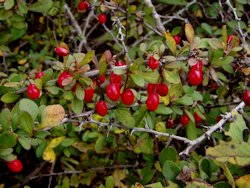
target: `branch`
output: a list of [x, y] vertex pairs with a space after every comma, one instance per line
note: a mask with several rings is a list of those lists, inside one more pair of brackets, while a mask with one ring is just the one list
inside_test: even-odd
[[238, 106], [225, 115], [218, 123], [213, 126], [207, 131], [202, 135], [196, 139], [191, 142], [186, 149], [179, 154], [180, 156], [185, 155], [183, 156], [188, 155], [196, 148], [205, 140], [210, 137], [211, 137], [212, 133], [213, 133], [219, 129], [222, 129], [225, 123], [233, 116], [233, 112], [237, 111], [241, 111], [244, 108], [245, 104], [244, 102], [241, 102]]
[[231, 0], [226, 0], [226, 2], [225, 2], [229, 7], [232, 11], [236, 20], [237, 20], [237, 24], [239, 25], [237, 25], [239, 33], [240, 33], [243, 44], [246, 44], [246, 40], [245, 37], [246, 39], [246, 34], [244, 34], [240, 24], [241, 18], [239, 18], [236, 12], [236, 8], [233, 7], [230, 1]]
[[157, 25], [157, 27], [163, 35], [164, 35], [166, 31], [164, 25], [161, 20], [160, 17], [151, 1], [152, 0], [144, 0], [144, 2], [147, 6], [152, 8], [152, 13]]

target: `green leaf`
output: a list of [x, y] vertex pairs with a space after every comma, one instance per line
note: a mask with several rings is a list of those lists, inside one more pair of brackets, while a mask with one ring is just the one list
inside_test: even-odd
[[202, 23], [201, 26], [208, 34], [212, 35], [213, 33], [212, 34], [212, 29], [210, 25], [206, 23]]
[[190, 121], [189, 121], [188, 125], [185, 127], [186, 131], [186, 135], [188, 139], [193, 140], [197, 138], [197, 130], [194, 122]]
[[99, 61], [99, 75], [102, 75], [106, 73], [107, 69], [107, 62], [105, 53], [103, 53]]
[[26, 33], [27, 29], [27, 27], [21, 29], [13, 28], [13, 26], [10, 30], [11, 36], [11, 40], [14, 41], [20, 38]]
[[163, 73], [164, 79], [168, 82], [172, 83], [173, 84], [177, 84], [181, 82], [178, 71], [177, 70], [167, 71], [169, 70], [164, 70]]
[[105, 145], [106, 141], [105, 142], [105, 137], [103, 135], [99, 135], [99, 136], [95, 144], [95, 151], [98, 153], [100, 153], [103, 149]]
[[68, 147], [72, 145], [75, 141], [75, 139], [73, 138], [67, 138], [65, 139], [61, 142], [61, 146], [66, 147]]
[[27, 14], [28, 13], [28, 9], [25, 1], [17, 1], [19, 10], [22, 14]]
[[4, 131], [6, 132], [1, 133], [0, 136], [0, 149], [2, 149], [11, 148], [15, 146], [17, 142], [17, 138], [16, 134], [13, 134], [15, 133]]
[[47, 82], [52, 79], [53, 74], [53, 70], [50, 68], [42, 72], [44, 73], [44, 74], [41, 79], [42, 79], [43, 84]]
[[184, 95], [184, 96], [176, 100], [175, 103], [176, 104], [188, 106], [192, 105], [193, 103], [192, 97], [188, 96], [189, 95]]
[[22, 99], [19, 104], [19, 108], [21, 111], [25, 111], [26, 112], [30, 115], [31, 115], [31, 116], [34, 122], [36, 120], [37, 116], [39, 113], [39, 109], [36, 103], [33, 101], [29, 99]]
[[165, 33], [166, 43], [171, 52], [175, 55], [176, 53], [176, 43], [174, 39], [170, 33], [168, 32]]
[[38, 158], [42, 158], [44, 151], [47, 145], [47, 141], [45, 139], [36, 149], [36, 157]]
[[161, 165], [163, 165], [165, 161], [168, 161], [166, 160], [176, 162], [178, 158], [178, 154], [175, 148], [171, 147], [166, 147], [168, 148], [164, 148], [161, 152], [159, 157]]
[[31, 149], [31, 138], [20, 136], [18, 137], [18, 141], [24, 149], [29, 150]]
[[158, 83], [160, 75], [158, 71], [149, 71], [147, 72], [143, 72], [143, 76], [144, 78], [147, 82], [155, 84]]
[[4, 3], [4, 8], [5, 10], [9, 10], [13, 8], [15, 4], [14, 0], [5, 0]]
[[12, 154], [8, 155], [0, 157], [0, 159], [1, 157], [3, 161], [9, 161], [9, 162], [14, 160], [18, 157], [15, 156], [17, 155]]
[[246, 142], [239, 143], [237, 142], [228, 142], [220, 141], [220, 143], [214, 147], [210, 147], [206, 149], [206, 155], [211, 157], [218, 161], [223, 162], [228, 162], [241, 166], [249, 165], [250, 163], [250, 152], [249, 154], [250, 148], [250, 144]]
[[1, 127], [3, 130], [4, 131], [9, 131], [12, 125], [11, 118], [12, 120], [12, 116], [10, 110], [7, 108], [5, 108], [0, 114], [0, 123]]
[[165, 178], [167, 178], [169, 180], [174, 181], [179, 173], [180, 173], [180, 170], [175, 162], [166, 160], [163, 165], [162, 172]]
[[227, 177], [228, 181], [231, 185], [233, 188], [235, 188], [235, 183], [234, 178], [232, 174], [226, 164], [221, 162], [217, 162], [215, 163], [223, 169], [224, 176], [225, 175]]
[[225, 65], [230, 64], [233, 62], [234, 58], [235, 57], [229, 56], [225, 56], [227, 57], [224, 57], [215, 61], [213, 61], [211, 62], [213, 66], [222, 67]]
[[159, 0], [157, 1], [165, 4], [174, 5], [185, 5], [188, 3], [184, 0]]
[[18, 100], [20, 96], [13, 93], [8, 93], [4, 94], [1, 98], [1, 101], [5, 103], [12, 103]]
[[59, 93], [60, 89], [59, 87], [54, 86], [50, 86], [48, 87], [44, 87], [45, 90], [54, 95], [57, 95]]
[[143, 76], [141, 72], [136, 72], [138, 73], [133, 74], [135, 73], [130, 74], [131, 78], [135, 84], [141, 87], [143, 87], [145, 83], [144, 80]]
[[173, 110], [170, 108], [162, 104], [161, 103], [155, 111], [157, 114], [168, 115], [173, 113]]
[[239, 142], [239, 143], [244, 141], [243, 138], [243, 132], [244, 130], [248, 130], [248, 129], [244, 120], [242, 116], [238, 113], [234, 115], [234, 120], [229, 126], [229, 130], [225, 132], [225, 134], [231, 137], [233, 142]]
[[80, 85], [81, 84], [77, 84], [76, 88], [76, 92], [75, 92], [77, 99], [81, 100], [81, 102], [84, 98], [85, 93], [83, 89]]
[[114, 178], [113, 176], [108, 176], [105, 181], [105, 187], [108, 188], [114, 188], [115, 185]]
[[30, 135], [32, 134], [33, 129], [33, 125], [34, 123], [32, 117], [29, 113], [25, 111], [21, 111], [20, 114], [20, 120], [19, 125], [20, 123], [20, 128], [26, 132]]
[[137, 141], [136, 145], [134, 147], [134, 152], [137, 153], [152, 154], [153, 154], [154, 150], [153, 151], [154, 146], [154, 142], [152, 138], [150, 137], [146, 138], [139, 138]]
[[38, 1], [34, 3], [29, 6], [29, 11], [31, 11], [41, 13], [46, 13], [51, 7], [52, 9], [53, 3], [53, 1], [51, 0], [38, 0]]
[[147, 112], [147, 109], [145, 105], [143, 105], [133, 114], [135, 121], [136, 128], [137, 127], [143, 127], [144, 125], [144, 118]]
[[186, 109], [184, 110], [187, 115], [188, 115], [189, 119], [193, 122], [195, 122], [195, 121], [194, 117], [192, 113]]
[[135, 120], [133, 116], [131, 115], [130, 111], [121, 109], [117, 109], [115, 112], [116, 114], [117, 120], [122, 124], [129, 127], [134, 127], [135, 125]]
[[81, 63], [80, 62], [80, 67], [81, 67], [86, 64], [90, 63], [95, 55], [95, 51], [93, 50], [90, 51], [86, 54], [85, 55]]
[[72, 105], [72, 109], [74, 113], [79, 114], [82, 112], [83, 108], [84, 105], [83, 100], [80, 100], [76, 98], [74, 98], [71, 104]]

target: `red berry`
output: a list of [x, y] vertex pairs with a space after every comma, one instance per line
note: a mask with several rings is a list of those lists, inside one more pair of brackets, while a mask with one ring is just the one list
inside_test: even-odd
[[179, 45], [181, 41], [181, 37], [178, 35], [174, 35], [173, 37], [177, 45]]
[[242, 95], [242, 98], [246, 105], [246, 106], [250, 106], [250, 90], [245, 90]]
[[183, 114], [180, 119], [180, 123], [184, 126], [186, 126], [189, 122], [190, 121], [189, 117], [185, 114]]
[[202, 71], [200, 71], [191, 67], [191, 68], [188, 74], [188, 83], [191, 85], [196, 85], [196, 86], [201, 84], [202, 83], [203, 75], [202, 76]]
[[57, 55], [62, 56], [60, 57], [67, 56], [69, 53], [70, 52], [66, 49], [62, 47], [56, 47], [55, 50], [54, 50]]
[[159, 100], [159, 95], [157, 94], [152, 93], [150, 94], [149, 94], [147, 99], [146, 101], [147, 109], [151, 111], [155, 111], [158, 107], [159, 103], [160, 98]]
[[113, 101], [115, 101], [119, 100], [120, 96], [120, 86], [117, 84], [116, 84], [111, 83], [107, 85], [106, 89], [106, 93], [109, 99]]
[[44, 74], [44, 72], [38, 72], [35, 77], [36, 79], [40, 79]]
[[157, 84], [148, 83], [147, 88], [148, 94], [152, 93], [156, 93], [156, 90]]
[[22, 162], [18, 159], [16, 159], [10, 162], [7, 162], [7, 166], [10, 171], [17, 173], [21, 171], [22, 171], [23, 167]]
[[203, 66], [203, 62], [201, 60], [197, 60], [197, 63], [191, 67], [191, 69], [195, 69], [201, 71], [202, 73]]
[[90, 87], [84, 90], [85, 94], [84, 97], [84, 101], [87, 102], [92, 102], [92, 101], [94, 94], [94, 90], [90, 85]]
[[148, 62], [149, 69], [150, 68], [153, 70], [157, 69], [159, 65], [159, 61], [157, 60], [152, 56], [150, 56]]
[[105, 75], [99, 75], [98, 79], [98, 83], [101, 84], [103, 84], [104, 83], [106, 78], [105, 79]]
[[63, 84], [63, 82], [64, 80], [69, 78], [73, 76], [72, 74], [66, 71], [63, 71], [59, 76], [57, 80], [58, 85], [61, 87], [65, 86]]
[[222, 119], [221, 116], [217, 116], [216, 119], [216, 123], [217, 123]]
[[166, 125], [167, 128], [172, 128], [174, 125], [174, 119], [168, 119]]
[[134, 101], [134, 94], [130, 88], [128, 88], [122, 93], [121, 97], [121, 101], [122, 99], [123, 104], [127, 105], [131, 105]]
[[106, 16], [107, 15], [103, 13], [99, 15], [98, 18], [98, 19], [101, 24], [105, 24], [107, 20]]
[[159, 83], [161, 84], [157, 84], [156, 88], [156, 92], [161, 96], [166, 96], [168, 93], [168, 86], [164, 83]]
[[195, 112], [194, 114], [194, 118], [196, 123], [201, 123], [202, 121], [201, 117]]
[[212, 82], [211, 84], [211, 88], [214, 90], [217, 90], [219, 87], [217, 83], [216, 82]]
[[121, 85], [122, 81], [122, 76], [120, 75], [118, 75], [112, 72], [110, 76], [110, 83], [112, 83]]
[[233, 39], [235, 36], [233, 35], [228, 35], [227, 39], [227, 43], [230, 43]]
[[79, 2], [78, 6], [78, 10], [84, 11], [85, 10], [89, 8], [90, 6], [90, 4], [86, 1], [83, 1]]
[[28, 85], [27, 90], [27, 94], [30, 99], [38, 99], [40, 96], [40, 91], [37, 87], [36, 85], [31, 83], [31, 84]]
[[107, 114], [108, 110], [107, 106], [105, 102], [106, 101], [101, 100], [97, 102], [96, 105], [96, 110], [97, 114], [99, 114], [101, 116], [105, 116]]
[[115, 64], [115, 66], [122, 66], [126, 65], [125, 62], [121, 61], [117, 61]]

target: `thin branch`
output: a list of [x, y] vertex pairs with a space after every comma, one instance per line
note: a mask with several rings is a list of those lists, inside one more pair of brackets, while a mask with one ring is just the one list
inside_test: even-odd
[[80, 174], [86, 172], [86, 170], [89, 171], [101, 171], [106, 170], [119, 169], [134, 168], [138, 166], [137, 162], [136, 164], [130, 165], [117, 165], [109, 167], [100, 167], [92, 168], [84, 170], [74, 171], [67, 171], [55, 173], [45, 174], [43, 174], [31, 177], [30, 180], [37, 179], [37, 178], [48, 177], [64, 175], [73, 174]]
[[162, 22], [160, 17], [151, 1], [152, 0], [144, 0], [144, 2], [147, 6], [152, 8], [152, 13], [154, 18], [156, 22], [157, 27], [163, 35], [164, 35], [166, 31], [163, 23]]
[[244, 108], [245, 104], [244, 102], [241, 102], [238, 106], [225, 115], [218, 123], [213, 126], [207, 131], [202, 135], [196, 139], [191, 142], [186, 149], [179, 154], [180, 156], [184, 155], [188, 155], [196, 148], [205, 140], [210, 137], [211, 137], [212, 134], [219, 129], [222, 129], [225, 123], [233, 116], [233, 112], [237, 111], [241, 111]]
[[237, 19], [237, 25], [239, 33], [240, 33], [243, 44], [247, 43], [246, 42], [246, 38], [245, 40], [247, 34], [244, 34], [240, 24], [241, 18], [239, 18], [236, 12], [236, 8], [233, 7], [230, 1], [231, 0], [226, 0], [226, 2], [225, 2], [229, 7], [232, 11], [235, 18], [236, 21]]

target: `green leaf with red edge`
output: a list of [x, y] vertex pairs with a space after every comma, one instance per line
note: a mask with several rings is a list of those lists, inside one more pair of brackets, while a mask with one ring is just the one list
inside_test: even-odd
[[168, 32], [165, 33], [166, 43], [171, 52], [175, 55], [176, 53], [176, 43], [174, 39], [170, 33]]
[[93, 50], [90, 51], [86, 54], [85, 55], [82, 61], [79, 66], [81, 67], [86, 64], [90, 63], [93, 59], [95, 55], [95, 51]]

